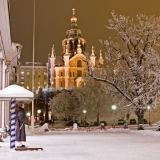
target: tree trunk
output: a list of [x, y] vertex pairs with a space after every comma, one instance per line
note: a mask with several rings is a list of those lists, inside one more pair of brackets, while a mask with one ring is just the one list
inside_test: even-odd
[[97, 113], [97, 122], [99, 125], [99, 113]]
[[143, 117], [144, 119], [144, 114], [145, 110], [143, 109], [141, 109], [137, 108], [135, 112], [136, 116], [137, 114], [138, 122], [138, 130], [143, 130], [144, 128], [143, 127], [144, 121]]
[[48, 106], [49, 108], [48, 103], [46, 103], [46, 111], [45, 118], [45, 122], [48, 122]]

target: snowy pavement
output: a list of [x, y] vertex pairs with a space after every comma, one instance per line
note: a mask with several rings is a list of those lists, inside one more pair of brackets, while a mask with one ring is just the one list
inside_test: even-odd
[[119, 129], [109, 129], [106, 131], [101, 132], [97, 131], [86, 132], [82, 131], [53, 131], [47, 132], [43, 134], [31, 134], [27, 135], [27, 142], [24, 144], [29, 147], [43, 147], [44, 151], [38, 150], [40, 151], [17, 151], [9, 149], [9, 143], [10, 137], [7, 138], [4, 143], [0, 143], [0, 160], [37, 160], [96, 160], [160, 160], [160, 132], [145, 130], [143, 131]]

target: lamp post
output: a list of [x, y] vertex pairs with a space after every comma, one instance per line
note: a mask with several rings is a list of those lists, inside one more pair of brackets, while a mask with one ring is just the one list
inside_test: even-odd
[[40, 118], [41, 110], [40, 109], [38, 110], [37, 111], [39, 119], [39, 123], [40, 122]]
[[114, 116], [114, 125], [113, 125], [115, 129], [115, 123], [116, 125], [115, 119], [115, 115], [116, 105], [112, 105], [112, 108]]
[[29, 113], [31, 112], [27, 112], [28, 122], [28, 129], [29, 127], [29, 118], [31, 114]]
[[147, 106], [147, 107], [149, 114], [149, 125], [150, 123], [150, 106]]
[[84, 117], [84, 121], [85, 119], [86, 110], [83, 110]]
[[83, 113], [84, 116], [83, 121], [83, 125], [85, 125], [85, 118], [86, 110], [84, 108]]

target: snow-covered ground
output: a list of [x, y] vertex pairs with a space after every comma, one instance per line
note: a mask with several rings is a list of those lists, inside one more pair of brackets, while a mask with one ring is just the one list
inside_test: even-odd
[[102, 132], [98, 131], [100, 130], [87, 132], [85, 131], [53, 131], [47, 132], [43, 134], [32, 134], [28, 133], [27, 138], [27, 142], [24, 144], [29, 147], [43, 147], [44, 151], [38, 150], [40, 151], [20, 151], [10, 150], [9, 145], [9, 136], [4, 143], [0, 143], [0, 160], [37, 160], [96, 160], [160, 160], [160, 132], [155, 131], [151, 130], [145, 130], [141, 131], [125, 129], [109, 129]]

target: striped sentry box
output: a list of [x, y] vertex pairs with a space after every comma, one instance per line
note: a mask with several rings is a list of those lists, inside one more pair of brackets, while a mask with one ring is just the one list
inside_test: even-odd
[[12, 98], [11, 101], [11, 117], [10, 132], [10, 149], [14, 149], [15, 147], [15, 110], [16, 100]]

